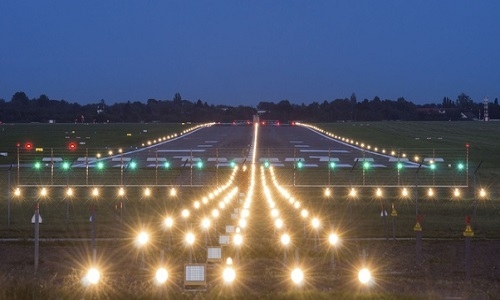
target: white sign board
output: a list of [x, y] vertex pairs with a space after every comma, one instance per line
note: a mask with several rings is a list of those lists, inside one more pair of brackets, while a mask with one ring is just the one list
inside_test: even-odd
[[[34, 224], [35, 222], [35, 214], [34, 214], [31, 220], [31, 223]], [[39, 215], [39, 223], [42, 223], [42, 218], [40, 214]]]

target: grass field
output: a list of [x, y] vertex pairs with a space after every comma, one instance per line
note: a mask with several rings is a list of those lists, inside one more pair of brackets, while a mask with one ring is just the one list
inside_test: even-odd
[[26, 143], [31, 143], [34, 148], [40, 148], [47, 152], [51, 149], [68, 150], [69, 143], [74, 141], [77, 145], [76, 153], [84, 154], [86, 148], [90, 149], [90, 155], [94, 155], [98, 152], [107, 152], [108, 148], [115, 151], [121, 147], [124, 151], [138, 147], [145, 143], [177, 133], [195, 126], [186, 124], [144, 123], [120, 123], [98, 124], [0, 124], [0, 152], [7, 153], [8, 157], [0, 156], [0, 164], [9, 164], [15, 161], [16, 157], [17, 145], [19, 144], [23, 151]]
[[424, 152], [437, 151], [450, 151], [465, 154], [466, 150], [466, 144], [469, 144], [469, 159], [471, 168], [475, 168], [482, 161], [481, 167], [477, 172], [483, 177], [498, 177], [500, 173], [500, 131], [500, 122], [467, 122], [366, 122], [315, 124], [319, 127], [334, 134], [377, 147], [389, 150], [398, 150], [402, 153], [406, 153], [410, 159], [416, 155], [420, 155]]

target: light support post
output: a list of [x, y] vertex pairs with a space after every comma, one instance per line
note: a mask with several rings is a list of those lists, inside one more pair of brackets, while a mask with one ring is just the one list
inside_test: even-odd
[[39, 227], [40, 221], [39, 206], [39, 202], [38, 199], [35, 203], [34, 222], [34, 273], [36, 274], [38, 270], [39, 260]]

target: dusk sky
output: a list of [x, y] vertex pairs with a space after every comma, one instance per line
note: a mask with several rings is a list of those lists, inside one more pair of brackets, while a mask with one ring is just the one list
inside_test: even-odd
[[355, 1], [296, 1], [292, 0], [262, 1], [215, 0], [209, 1], [79, 1], [1, 0], [0, 5], [0, 96], [8, 102], [16, 91], [24, 91], [31, 99], [46, 94], [49, 98], [82, 104], [96, 103], [103, 99], [109, 104], [117, 102], [172, 99], [177, 91], [185, 99], [193, 101], [200, 99], [210, 104], [247, 105], [254, 106], [261, 101], [279, 102], [284, 99], [296, 104], [350, 97], [354, 91], [358, 100], [379, 98], [395, 100], [400, 97], [418, 104], [440, 103], [445, 95], [455, 100], [462, 91], [480, 103], [485, 95], [492, 100], [500, 95], [500, 0], [467, 1], [455, 0], [409, 1]]

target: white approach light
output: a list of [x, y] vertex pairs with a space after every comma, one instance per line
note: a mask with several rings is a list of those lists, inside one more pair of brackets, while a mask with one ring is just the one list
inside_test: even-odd
[[330, 245], [334, 246], [335, 245], [337, 244], [339, 239], [337, 234], [333, 233], [332, 232], [329, 236], [328, 240], [329, 240]]
[[233, 238], [233, 241], [236, 246], [240, 246], [241, 245], [243, 241], [243, 237], [240, 233], [236, 233]]
[[291, 278], [294, 283], [298, 285], [302, 284], [304, 277], [304, 275], [301, 269], [299, 268], [295, 268], [291, 273]]
[[281, 243], [285, 246], [286, 246], [290, 243], [290, 239], [291, 240], [289, 235], [285, 233], [285, 235], [284, 233], [281, 237]]
[[232, 266], [232, 259], [230, 258], [227, 259], [226, 267], [223, 272], [223, 278], [224, 282], [228, 284], [232, 283], [235, 279], [236, 277], [236, 273]]
[[157, 284], [163, 284], [168, 280], [168, 276], [169, 276], [168, 272], [165, 268], [161, 267], [159, 268], [158, 268], [156, 272], [155, 277]]
[[371, 275], [370, 271], [366, 268], [364, 268], [360, 270], [358, 274], [358, 279], [360, 282], [360, 283], [365, 285], [369, 283], [371, 280]]
[[193, 245], [195, 240], [195, 237], [193, 233], [190, 232], [186, 234], [186, 241], [188, 245]]
[[98, 269], [96, 268], [90, 268], [87, 273], [85, 277], [85, 281], [86, 283], [94, 285], [98, 283], [100, 279], [100, 273]]
[[283, 222], [282, 220], [278, 218], [277, 220], [276, 218], [275, 225], [277, 229], [281, 229], [283, 226]]
[[149, 236], [148, 233], [147, 233], [143, 231], [142, 233], [141, 231], [137, 237], [137, 243], [141, 246], [145, 245], [149, 240]]
[[211, 223], [209, 219], [208, 218], [204, 218], [202, 221], [202, 226], [204, 229], [208, 229], [209, 228]]
[[312, 223], [313, 228], [317, 229], [319, 227], [320, 223], [319, 219], [315, 218], [313, 219], [311, 225]]
[[174, 222], [172, 217], [166, 217], [165, 220], [165, 225], [167, 228], [171, 228], [172, 227]]

